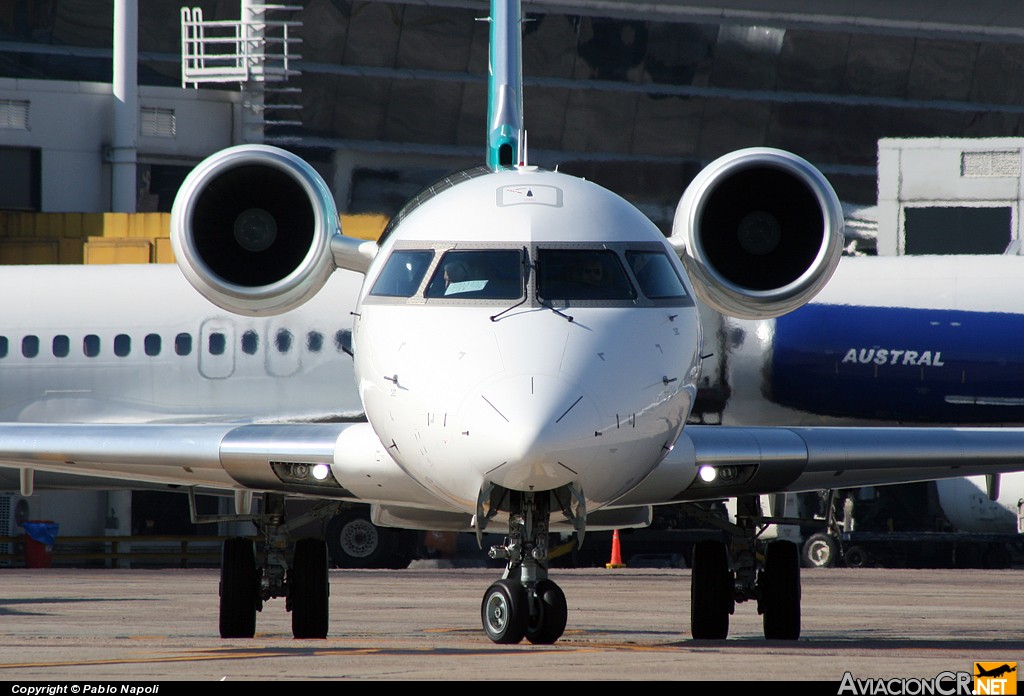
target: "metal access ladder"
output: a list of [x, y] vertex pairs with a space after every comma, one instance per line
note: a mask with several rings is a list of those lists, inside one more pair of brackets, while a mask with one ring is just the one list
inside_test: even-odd
[[300, 21], [270, 19], [274, 13], [301, 11], [301, 6], [256, 3], [241, 0], [240, 20], [205, 20], [202, 8], [181, 7], [181, 86], [197, 88], [202, 84], [220, 83], [238, 83], [243, 93], [243, 105], [250, 120], [246, 129], [246, 140], [251, 141], [287, 141], [295, 138], [267, 135], [267, 128], [303, 125], [297, 114], [301, 108], [299, 87], [285, 85], [289, 79], [301, 74], [296, 65], [302, 57], [295, 51], [302, 40], [294, 34], [302, 26]]

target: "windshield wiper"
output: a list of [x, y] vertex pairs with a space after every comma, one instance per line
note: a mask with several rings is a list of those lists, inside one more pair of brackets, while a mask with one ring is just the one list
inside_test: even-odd
[[494, 315], [490, 316], [491, 322], [496, 322], [500, 317], [526, 302], [528, 297], [528, 288], [530, 264], [528, 250], [524, 245], [521, 263], [523, 267], [522, 272], [522, 299], [518, 302]]
[[556, 308], [551, 304], [540, 301], [540, 305], [545, 308], [566, 319], [567, 321], [572, 322], [574, 321], [574, 317], [563, 312]]

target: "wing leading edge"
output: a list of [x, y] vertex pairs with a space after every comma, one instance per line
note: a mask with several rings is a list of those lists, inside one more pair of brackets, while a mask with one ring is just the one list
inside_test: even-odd
[[[824, 427], [802, 428], [707, 426], [688, 426], [668, 456], [639, 486], [616, 501], [615, 506], [649, 505], [749, 495], [845, 488], [902, 483], [1024, 470], [1024, 428], [880, 428]], [[707, 480], [698, 474], [703, 467], [709, 467]]]
[[0, 424], [0, 465], [15, 467], [25, 472], [41, 471], [116, 479], [120, 487], [131, 488], [133, 483], [184, 486], [229, 490], [247, 489], [359, 501], [382, 502], [443, 510], [448, 508], [401, 470], [386, 453], [368, 423], [322, 423], [314, 424], [227, 424], [205, 425], [162, 424]]

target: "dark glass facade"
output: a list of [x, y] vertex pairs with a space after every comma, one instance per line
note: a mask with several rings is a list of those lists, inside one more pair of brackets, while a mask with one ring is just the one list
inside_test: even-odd
[[[664, 225], [683, 189], [699, 168], [718, 155], [742, 147], [764, 145], [788, 149], [814, 162], [829, 176], [844, 201], [869, 204], [875, 201], [877, 140], [883, 137], [962, 137], [1021, 136], [1024, 113], [1024, 39], [1011, 32], [998, 40], [972, 34], [905, 29], [880, 31], [807, 21], [769, 26], [528, 12], [524, 41], [526, 123], [531, 163], [579, 174], [624, 194]], [[354, 177], [349, 209], [394, 212], [405, 195], [449, 170], [478, 164], [483, 160], [487, 55], [486, 2], [417, 3], [304, 0], [301, 11], [282, 13], [278, 18], [301, 20], [301, 127], [285, 126], [278, 134], [296, 137], [291, 148], [326, 162], [334, 149], [426, 154], [439, 158], [437, 167], [412, 166], [406, 171], [364, 164]], [[0, 77], [110, 81], [113, 0], [24, 0], [0, 5]], [[179, 0], [139, 0], [140, 82], [173, 86], [180, 80]], [[190, 2], [204, 9], [207, 19], [237, 19], [238, 0]]]

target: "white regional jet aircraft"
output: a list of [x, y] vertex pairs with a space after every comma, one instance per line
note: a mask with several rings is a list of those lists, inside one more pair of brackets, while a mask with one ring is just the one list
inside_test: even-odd
[[[353, 306], [323, 307], [324, 338], [352, 323], [353, 371], [366, 422], [304, 422], [301, 404], [236, 423], [215, 412], [216, 383], [191, 412], [176, 404], [169, 418], [110, 417], [99, 423], [53, 423], [40, 411], [26, 410], [37, 421], [0, 424], [0, 459], [22, 468], [22, 489], [31, 490], [34, 470], [233, 491], [238, 514], [254, 520], [267, 541], [258, 557], [252, 539], [235, 538], [224, 544], [219, 625], [223, 637], [253, 636], [257, 611], [272, 597], [287, 597], [295, 637], [324, 637], [328, 631], [328, 572], [324, 541], [310, 538], [288, 545], [282, 504], [286, 495], [371, 502], [377, 524], [421, 529], [505, 532], [504, 543], [489, 550], [508, 568], [483, 594], [481, 617], [486, 636], [497, 643], [553, 643], [568, 623], [566, 596], [548, 576], [548, 532], [642, 526], [656, 504], [738, 498], [741, 509], [754, 510], [761, 494], [871, 485], [1024, 469], [1024, 431], [1017, 429], [788, 428], [686, 427], [704, 354], [694, 293], [722, 312], [749, 318], [779, 315], [802, 305], [827, 283], [842, 253], [842, 212], [832, 188], [814, 167], [794, 155], [771, 149], [744, 150], [718, 159], [701, 173], [682, 197], [670, 239], [622, 198], [590, 182], [527, 165], [522, 136], [519, 0], [494, 0], [492, 7], [487, 166], [450, 177], [423, 192], [395, 217], [379, 244], [343, 237], [331, 195], [315, 170], [290, 153], [266, 146], [240, 146], [212, 155], [184, 182], [172, 213], [172, 240], [186, 278], [212, 303], [247, 317], [286, 312], [318, 294], [337, 275], [365, 275]], [[694, 552], [691, 627], [694, 638], [725, 638], [736, 603], [755, 599], [768, 638], [797, 639], [801, 628], [798, 549], [784, 540], [759, 546], [760, 527], [749, 513], [732, 530], [734, 543], [702, 542]], [[143, 370], [138, 391], [124, 397], [138, 404], [163, 398], [160, 376]], [[229, 340], [247, 340], [210, 329], [199, 347], [214, 355]], [[88, 352], [89, 318], [82, 316], [67, 342]], [[154, 289], [140, 278], [124, 291], [152, 298]], [[49, 336], [47, 349], [64, 351], [64, 340]], [[309, 396], [271, 393], [262, 400]], [[82, 388], [69, 370], [69, 391]]]

